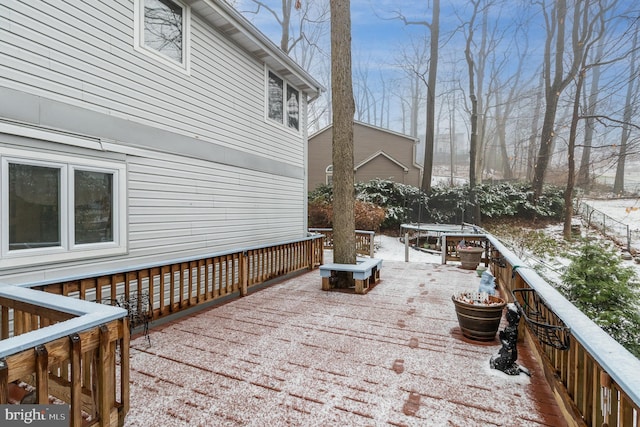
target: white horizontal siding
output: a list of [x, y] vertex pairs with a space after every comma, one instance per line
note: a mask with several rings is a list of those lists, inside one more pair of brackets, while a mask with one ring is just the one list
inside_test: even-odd
[[[147, 156], [127, 156], [128, 254], [85, 260], [78, 260], [52, 265], [35, 265], [2, 272], [2, 281], [8, 283], [27, 283], [55, 278], [93, 274], [97, 271], [121, 270], [142, 264], [168, 262], [179, 258], [203, 256], [207, 254], [298, 239], [306, 235], [305, 222], [304, 179], [284, 177], [210, 162], [157, 153], [149, 152]], [[84, 154], [97, 156], [101, 153], [85, 150]]]
[[191, 76], [187, 76], [133, 50], [133, 2], [115, 1], [92, 2], [78, 1], [25, 2], [11, 0], [0, 5], [0, 84], [103, 112], [178, 132], [222, 145], [296, 165], [302, 165], [304, 154], [300, 136], [264, 120], [264, 70], [262, 64], [250, 58], [217, 32], [213, 31], [195, 15], [192, 20]]
[[161, 159], [131, 158], [128, 165], [129, 199], [129, 242], [130, 256], [137, 257], [160, 256], [175, 253], [215, 252], [232, 248], [251, 246], [297, 238], [304, 234], [304, 183], [302, 179], [287, 178], [201, 161], [187, 161], [177, 158], [173, 161]]

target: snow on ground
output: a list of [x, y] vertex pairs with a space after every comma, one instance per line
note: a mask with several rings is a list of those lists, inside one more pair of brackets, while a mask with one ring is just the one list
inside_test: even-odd
[[476, 286], [479, 280], [474, 271], [464, 270], [454, 263], [447, 264], [388, 260], [404, 248], [396, 238], [380, 236], [381, 249], [379, 255], [386, 257], [381, 282], [366, 295], [322, 291], [318, 269], [296, 275], [246, 296], [151, 329], [150, 344], [141, 335], [131, 341], [131, 406], [124, 425], [131, 427], [155, 425], [176, 427], [209, 426], [283, 427], [366, 426], [478, 426], [499, 425], [536, 426], [565, 425], [540, 365], [526, 342], [518, 348], [519, 363], [532, 371], [532, 376], [511, 376], [489, 369], [489, 359], [501, 349], [498, 339], [484, 343], [472, 342], [462, 336], [450, 295]]
[[640, 230], [640, 198], [626, 198], [624, 199], [583, 199], [582, 201], [597, 210], [622, 223], [629, 225], [632, 230]]
[[[375, 253], [373, 257], [391, 261], [405, 261], [405, 245], [398, 237], [376, 234], [374, 242], [375, 246]], [[440, 254], [435, 254], [423, 252], [409, 247], [409, 257], [408, 261], [413, 262], [423, 262], [440, 264], [442, 259]]]
[[[627, 198], [623, 199], [584, 199], [583, 202], [621, 223], [628, 225], [631, 233], [631, 248], [637, 252], [635, 260], [627, 260], [623, 261], [623, 265], [633, 267], [636, 271], [639, 279], [640, 277], [640, 248], [640, 198]], [[626, 236], [618, 236], [619, 241], [626, 242]]]

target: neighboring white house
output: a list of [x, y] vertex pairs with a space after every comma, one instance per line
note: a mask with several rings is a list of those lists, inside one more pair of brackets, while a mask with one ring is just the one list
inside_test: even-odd
[[99, 1], [73, 0], [62, 2], [3, 0], [0, 4], [0, 242], [0, 282], [21, 283], [65, 277], [246, 247], [302, 238], [307, 235], [306, 213], [307, 103], [320, 93], [323, 87], [223, 0], [117, 0]]

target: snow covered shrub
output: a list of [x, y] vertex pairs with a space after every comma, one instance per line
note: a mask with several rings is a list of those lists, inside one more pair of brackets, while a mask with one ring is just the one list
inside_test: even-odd
[[580, 246], [578, 254], [570, 256], [571, 263], [561, 277], [563, 284], [561, 288], [566, 297], [570, 301], [604, 330], [632, 353], [640, 358], [640, 307], [638, 303], [640, 299], [640, 287], [637, 283], [635, 269], [623, 266], [619, 254], [613, 249], [603, 245], [602, 241], [586, 241]]
[[332, 202], [333, 198], [333, 189], [331, 185], [318, 185], [314, 191], [309, 192], [308, 196], [309, 202], [317, 202], [321, 201], [328, 202]]
[[[427, 194], [416, 187], [387, 180], [375, 179], [368, 182], [360, 182], [355, 184], [356, 199], [361, 201], [370, 203], [385, 209], [385, 217], [380, 228], [389, 230], [398, 229], [400, 224], [413, 222], [461, 224], [465, 212], [471, 212], [474, 206], [469, 202], [469, 185], [457, 186], [437, 185]], [[562, 217], [564, 202], [562, 190], [552, 187], [546, 187], [543, 195], [538, 199], [537, 203], [533, 203], [533, 192], [529, 184], [515, 183], [500, 183], [493, 185], [484, 184], [476, 187], [477, 198], [483, 217], [497, 218], [504, 217], [516, 217], [530, 219], [534, 217], [558, 219]], [[333, 196], [331, 185], [321, 185], [309, 194], [309, 210], [310, 226], [319, 227], [324, 214], [321, 203], [331, 204]], [[318, 218], [315, 214], [321, 214]]]
[[399, 225], [405, 222], [417, 222], [421, 212], [426, 212], [426, 195], [419, 188], [404, 184], [394, 182], [389, 180], [374, 179], [368, 182], [361, 182], [356, 184], [356, 196], [358, 200], [372, 203], [385, 209], [385, 219], [382, 224], [382, 228], [387, 229], [397, 229]]
[[504, 216], [511, 216], [530, 219], [534, 217], [556, 219], [561, 219], [564, 209], [563, 191], [560, 187], [545, 186], [543, 194], [535, 202], [533, 191], [530, 184], [522, 183], [500, 183], [491, 185], [485, 184], [478, 186], [478, 198], [483, 216], [494, 218]]

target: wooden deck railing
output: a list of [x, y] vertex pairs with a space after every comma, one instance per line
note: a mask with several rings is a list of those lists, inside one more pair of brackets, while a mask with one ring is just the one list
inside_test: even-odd
[[[133, 300], [147, 303], [151, 308], [150, 322], [199, 305], [234, 295], [245, 296], [251, 288], [278, 277], [305, 269], [313, 269], [323, 263], [322, 236], [312, 236], [301, 240], [286, 242], [280, 244], [240, 249], [232, 252], [216, 253], [199, 258], [177, 260], [167, 264], [144, 265], [124, 271], [111, 272], [87, 277], [49, 282], [39, 282], [28, 285], [33, 289], [96, 302], [105, 302], [126, 299], [130, 296], [135, 296]], [[147, 307], [138, 307], [139, 312], [145, 312]]]
[[[375, 233], [374, 231], [356, 230], [356, 254], [374, 257], [374, 241]], [[323, 243], [325, 249], [333, 249], [333, 230], [329, 228], [309, 228], [309, 232], [314, 233], [318, 233], [324, 235]]]
[[[177, 260], [168, 264], [142, 266], [124, 271], [112, 272], [79, 278], [28, 284], [21, 286], [0, 285], [0, 403], [10, 402], [9, 390], [19, 384], [24, 388], [35, 390], [37, 403], [49, 403], [51, 397], [70, 405], [70, 426], [122, 426], [129, 407], [129, 330], [127, 310], [109, 305], [116, 301], [137, 301], [151, 306], [151, 320], [158, 319], [198, 305], [228, 296], [243, 296], [253, 287], [275, 278], [304, 269], [313, 269], [323, 263], [322, 236], [311, 236], [305, 239], [268, 246], [247, 248], [231, 252], [213, 254], [201, 258]], [[137, 307], [143, 313], [147, 307]]]
[[448, 261], [460, 261], [460, 257], [457, 250], [458, 245], [463, 239], [467, 245], [471, 245], [481, 247], [485, 249], [485, 252], [482, 256], [481, 262], [487, 267], [489, 264], [489, 259], [487, 255], [489, 246], [489, 242], [485, 234], [469, 233], [449, 233], [441, 235], [441, 242], [442, 262], [444, 265]]
[[[535, 297], [538, 301], [539, 317], [547, 326], [539, 326], [522, 321], [520, 325], [527, 339], [537, 350], [539, 361], [544, 368], [546, 377], [569, 419], [573, 419], [573, 425], [599, 427], [605, 424], [611, 427], [640, 427], [640, 361], [625, 349], [588, 318], [493, 236], [487, 235], [492, 271], [504, 295], [512, 302], [514, 293], [521, 303], [532, 305], [531, 299], [527, 302], [521, 299]], [[552, 336], [545, 336], [551, 330]], [[535, 331], [540, 328], [546, 331]]]
[[33, 402], [41, 404], [61, 403], [70, 405], [69, 425], [74, 427], [85, 426], [121, 426], [128, 411], [129, 399], [129, 332], [125, 310], [31, 290], [15, 286], [0, 285], [0, 391], [0, 404], [13, 403], [10, 392], [20, 387], [35, 393]]

